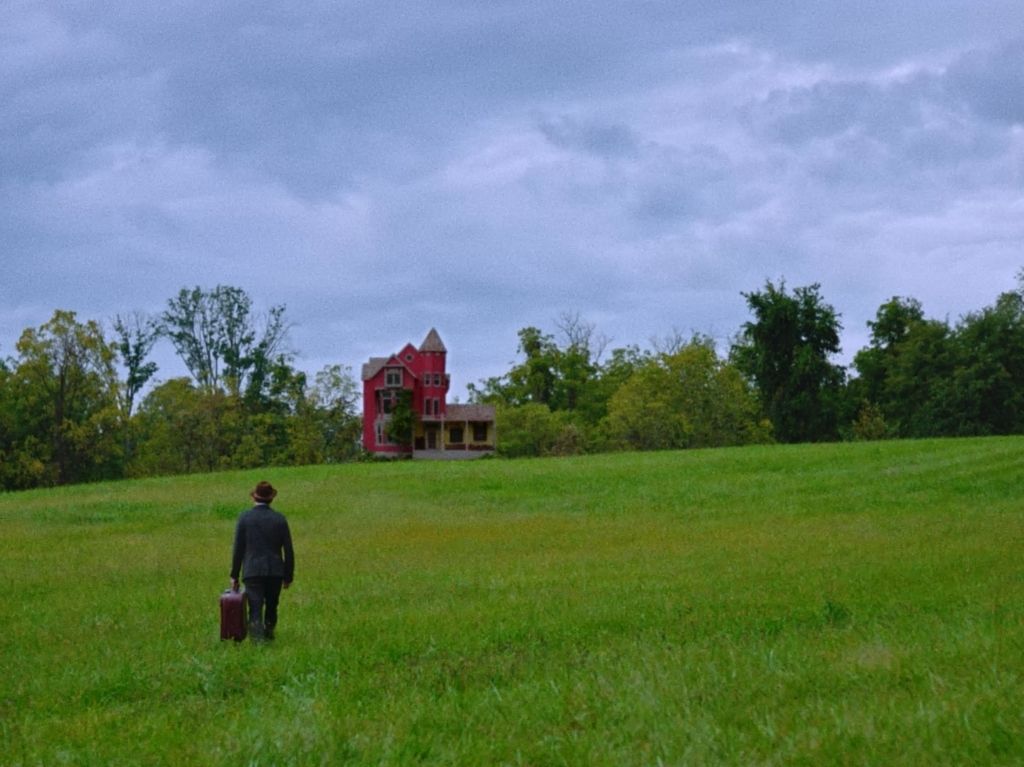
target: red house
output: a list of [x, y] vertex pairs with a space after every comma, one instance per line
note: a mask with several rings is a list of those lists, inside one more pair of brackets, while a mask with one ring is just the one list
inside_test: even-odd
[[[372, 357], [362, 368], [363, 392], [363, 446], [368, 452], [379, 455], [443, 458], [467, 458], [494, 452], [496, 438], [493, 406], [448, 404], [446, 398], [451, 378], [446, 371], [446, 349], [437, 331], [432, 328], [418, 349], [411, 342], [391, 357]], [[392, 414], [404, 395], [409, 397], [415, 423], [411, 444], [400, 444], [392, 441], [388, 433], [388, 425]]]

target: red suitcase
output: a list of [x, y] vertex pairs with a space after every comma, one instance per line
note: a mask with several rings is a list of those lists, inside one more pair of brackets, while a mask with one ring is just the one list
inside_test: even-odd
[[247, 630], [246, 614], [247, 598], [244, 591], [233, 591], [229, 589], [220, 594], [220, 640], [232, 639], [240, 642], [246, 638]]

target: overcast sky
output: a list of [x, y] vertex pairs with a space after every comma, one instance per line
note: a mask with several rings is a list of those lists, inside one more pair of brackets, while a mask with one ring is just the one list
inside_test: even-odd
[[[867, 342], [866, 323], [893, 294], [918, 298], [929, 317], [956, 319], [1013, 288], [1024, 259], [1024, 7], [1020, 0], [744, 0], [558, 0], [263, 3], [173, 0], [117, 2], [3, 0], [0, 17], [0, 356], [14, 355], [17, 337], [64, 308], [98, 321], [137, 311], [159, 313], [182, 287], [243, 287], [259, 309], [286, 304], [297, 367], [313, 372], [332, 362], [358, 368], [369, 356], [385, 355], [437, 328], [448, 348], [454, 397], [465, 397], [465, 384], [505, 372], [516, 357], [517, 330], [531, 324], [553, 333], [560, 313], [577, 312], [618, 346], [648, 343], [673, 331], [710, 333], [724, 345], [749, 316], [742, 293], [784, 278], [789, 288], [820, 282], [822, 295], [843, 316], [843, 363]], [[157, 349], [161, 380], [184, 373], [168, 344]]]

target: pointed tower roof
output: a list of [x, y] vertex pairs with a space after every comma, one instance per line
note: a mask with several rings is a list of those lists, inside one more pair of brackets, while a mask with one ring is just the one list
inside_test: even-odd
[[439, 352], [446, 353], [446, 349], [436, 329], [431, 328], [420, 348], [419, 351], [424, 352]]

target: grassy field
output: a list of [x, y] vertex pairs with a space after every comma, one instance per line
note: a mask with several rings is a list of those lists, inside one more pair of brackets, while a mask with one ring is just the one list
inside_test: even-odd
[[[430, 764], [492, 765], [823, 764], [1023, 764], [1024, 752], [1024, 438], [751, 448], [552, 460], [374, 464], [270, 470], [107, 484], [0, 496], [0, 765], [247, 765]], [[281, 490], [275, 506], [289, 515], [297, 550], [297, 582], [283, 595], [277, 641], [264, 645], [218, 641], [217, 597], [227, 585], [233, 524], [255, 482], [265, 477]]]

